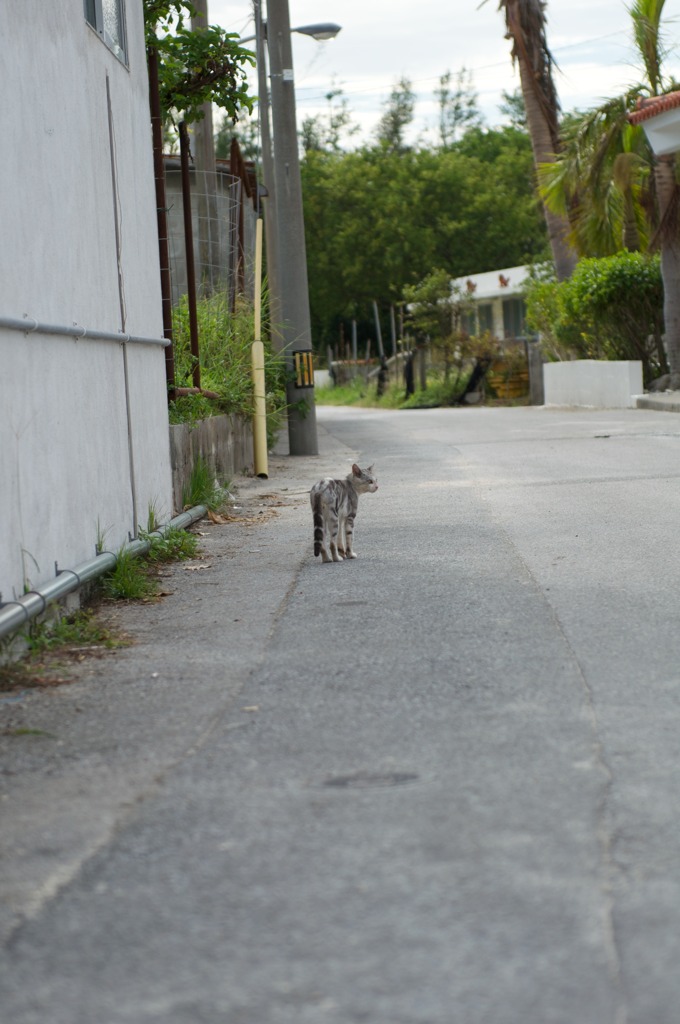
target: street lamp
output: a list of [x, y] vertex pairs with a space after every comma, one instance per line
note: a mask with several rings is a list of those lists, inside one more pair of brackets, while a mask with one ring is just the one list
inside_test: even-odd
[[334, 23], [321, 23], [311, 25], [291, 28], [291, 32], [308, 35], [318, 41], [328, 40], [335, 37], [341, 30], [341, 26]]
[[[340, 26], [327, 23], [290, 28], [288, 0], [268, 0], [268, 17], [266, 25], [262, 22], [260, 0], [255, 0], [256, 35], [239, 41], [256, 40], [264, 180], [268, 197], [265, 201], [265, 221], [272, 320], [276, 348], [285, 351], [289, 374], [287, 389], [289, 450], [291, 455], [317, 455], [318, 449], [312, 359], [312, 345], [305, 241], [295, 104], [291, 33], [296, 32], [320, 40], [332, 38], [340, 32]], [[269, 128], [269, 111], [265, 48], [269, 54], [273, 148]]]
[[[335, 37], [341, 30], [341, 26], [334, 23], [317, 23], [317, 24], [295, 27], [291, 28], [289, 32], [307, 35], [318, 41], [324, 41]], [[241, 45], [247, 42], [258, 40], [259, 27], [257, 33], [250, 36], [239, 38], [239, 44]], [[259, 0], [256, 0], [256, 18], [261, 18], [260, 5]], [[266, 25], [260, 20], [263, 31]]]

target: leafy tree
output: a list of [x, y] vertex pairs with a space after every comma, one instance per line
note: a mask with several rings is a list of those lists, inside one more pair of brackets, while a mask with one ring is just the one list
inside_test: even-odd
[[403, 77], [397, 81], [385, 105], [384, 112], [377, 126], [376, 135], [378, 143], [391, 152], [404, 152], [408, 148], [405, 141], [405, 132], [413, 121], [416, 97], [409, 78]]
[[305, 210], [306, 239], [313, 335], [318, 343], [324, 346], [332, 341], [334, 328], [340, 318], [360, 317], [370, 324], [373, 299], [388, 303], [400, 300], [403, 281], [415, 281], [429, 250], [430, 235], [413, 230], [413, 210], [420, 206], [420, 182], [415, 170], [419, 158], [412, 152], [399, 155], [379, 147], [343, 154], [309, 151], [301, 167]]
[[186, 26], [186, 18], [196, 14], [190, 0], [144, 0], [144, 11], [147, 49], [155, 52], [158, 62], [161, 109], [174, 121], [176, 112], [180, 112], [185, 123], [196, 122], [204, 117], [203, 104], [211, 102], [221, 107], [232, 120], [236, 122], [240, 109], [252, 109], [252, 99], [248, 94], [246, 78], [246, 65], [255, 63], [253, 54], [240, 46], [236, 35], [227, 33], [220, 26], [208, 26], [197, 31]]
[[461, 133], [474, 126], [481, 126], [483, 119], [478, 106], [478, 97], [473, 87], [472, 73], [464, 67], [458, 72], [454, 89], [451, 85], [452, 75], [449, 70], [439, 78], [439, 86], [435, 91], [439, 106], [439, 115], [438, 124], [440, 145], [445, 149], [456, 141]]
[[531, 182], [532, 154], [528, 136], [512, 128], [491, 131], [473, 128], [448, 150], [391, 152], [378, 145], [347, 153], [309, 151], [301, 163], [313, 335], [322, 352], [335, 338], [339, 323], [356, 317], [363, 333], [372, 332], [372, 300], [377, 299], [384, 305], [401, 302], [405, 286], [418, 284], [436, 267], [445, 267], [452, 277], [525, 262], [545, 255], [545, 226]]
[[306, 117], [302, 122], [301, 137], [304, 152], [314, 149], [341, 152], [344, 137], [350, 138], [358, 132], [359, 127], [353, 120], [346, 97], [342, 96], [342, 89], [334, 85], [326, 95], [328, 110], [326, 114]]
[[450, 272], [437, 268], [415, 286], [407, 286], [404, 290], [404, 298], [410, 307], [410, 321], [417, 335], [429, 340], [432, 347], [441, 356], [444, 366], [444, 381], [448, 383], [451, 369], [454, 364], [456, 354], [461, 352], [468, 337], [463, 325], [463, 317], [472, 307], [472, 300], [458, 288], [452, 288]]
[[[670, 371], [669, 386], [674, 389], [680, 388], [680, 224], [677, 213], [680, 190], [678, 185], [675, 154], [657, 158], [654, 163], [654, 175], [659, 217], [658, 240], [664, 289], [664, 311], [665, 339]], [[661, 22], [665, 0], [634, 0], [629, 10], [633, 20], [634, 38], [644, 67], [652, 97], [665, 91], [666, 83], [662, 75], [664, 48], [662, 39]]]
[[499, 110], [502, 115], [507, 117], [512, 127], [526, 130], [527, 126], [526, 108], [521, 90], [516, 90], [512, 93], [508, 93], [505, 89], [502, 93], [503, 101], [499, 106]]

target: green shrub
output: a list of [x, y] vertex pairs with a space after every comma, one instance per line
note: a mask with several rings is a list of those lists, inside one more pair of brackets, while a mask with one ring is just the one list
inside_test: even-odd
[[567, 353], [585, 358], [642, 361], [645, 383], [668, 370], [662, 342], [663, 324], [663, 289], [659, 257], [624, 251], [613, 256], [580, 260], [571, 277], [560, 284], [554, 281], [536, 280], [529, 285], [527, 292], [527, 322], [532, 329], [540, 331], [547, 354], [561, 358]]

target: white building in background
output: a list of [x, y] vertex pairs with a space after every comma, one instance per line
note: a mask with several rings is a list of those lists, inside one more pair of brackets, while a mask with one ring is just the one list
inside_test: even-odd
[[470, 316], [468, 327], [470, 333], [481, 335], [488, 331], [491, 335], [499, 340], [525, 339], [527, 335], [525, 320], [526, 310], [524, 299], [524, 288], [529, 278], [529, 266], [517, 266], [500, 270], [468, 275], [453, 280], [453, 286], [475, 301], [475, 311]]
[[171, 517], [171, 478], [159, 266], [142, 0], [58, 0], [23, 0], [0, 5], [0, 37], [3, 41], [3, 149], [0, 164], [0, 222], [2, 229], [0, 292], [0, 601], [7, 602], [54, 577], [56, 571], [93, 558], [98, 540], [114, 552], [147, 521], [150, 506], [161, 522]]

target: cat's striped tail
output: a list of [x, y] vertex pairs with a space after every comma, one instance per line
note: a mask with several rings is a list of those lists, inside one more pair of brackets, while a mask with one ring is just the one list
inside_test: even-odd
[[321, 552], [323, 541], [323, 521], [321, 497], [319, 493], [314, 493], [312, 500], [312, 504], [314, 531], [314, 556], [318, 556]]

